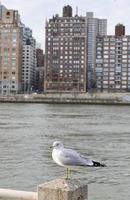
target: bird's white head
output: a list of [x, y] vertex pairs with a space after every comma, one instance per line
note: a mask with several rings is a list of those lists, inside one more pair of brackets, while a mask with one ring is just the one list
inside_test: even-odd
[[64, 147], [62, 142], [60, 141], [55, 141], [53, 144], [53, 148], [63, 148]]

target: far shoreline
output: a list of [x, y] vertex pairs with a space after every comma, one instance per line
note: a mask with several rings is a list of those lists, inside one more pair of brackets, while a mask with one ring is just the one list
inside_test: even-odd
[[96, 105], [130, 105], [130, 93], [45, 93], [41, 94], [33, 93], [31, 94], [24, 94], [6, 95], [0, 95], [0, 103], [35, 103], [54, 104], [77, 104]]

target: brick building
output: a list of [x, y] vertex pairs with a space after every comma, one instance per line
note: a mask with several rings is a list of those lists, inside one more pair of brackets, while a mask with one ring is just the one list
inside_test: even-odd
[[44, 62], [45, 56], [42, 49], [38, 48], [39, 49], [36, 49], [37, 64], [36, 71], [36, 85], [35, 87], [36, 91], [41, 92], [44, 90], [44, 64], [45, 60]]
[[86, 32], [85, 17], [77, 16], [79, 15], [73, 16], [72, 13], [72, 9], [69, 5], [63, 8], [63, 16], [56, 15], [46, 23], [46, 38], [45, 56], [46, 54], [45, 61], [45, 74], [44, 79], [45, 77], [44, 84], [45, 92], [86, 92], [86, 62], [87, 64], [86, 57], [86, 43], [87, 37]]
[[110, 35], [103, 37], [98, 37], [97, 40], [96, 60], [95, 71], [96, 84], [97, 90], [101, 91], [120, 92], [125, 92], [130, 91], [130, 35], [125, 35], [125, 27], [120, 24], [116, 26], [116, 30], [115, 31], [116, 35]]
[[21, 88], [21, 74], [22, 56], [22, 30], [20, 24], [20, 18], [17, 10], [10, 10], [6, 9], [3, 5], [0, 5], [0, 53], [1, 57], [0, 62], [0, 93], [3, 94], [17, 93], [20, 92]]

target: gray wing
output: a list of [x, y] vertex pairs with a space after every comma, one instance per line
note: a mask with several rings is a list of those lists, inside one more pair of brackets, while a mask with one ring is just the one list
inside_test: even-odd
[[68, 166], [93, 166], [93, 162], [89, 159], [86, 157], [81, 155], [75, 151], [71, 149], [64, 149], [66, 148], [62, 149], [59, 153], [59, 159], [62, 164]]

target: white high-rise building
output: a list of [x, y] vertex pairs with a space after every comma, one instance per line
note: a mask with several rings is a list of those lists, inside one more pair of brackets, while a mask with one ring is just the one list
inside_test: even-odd
[[5, 6], [1, 5], [1, 2], [0, 5], [0, 20], [2, 20], [2, 17], [6, 11], [7, 10]]
[[107, 35], [107, 19], [102, 19], [94, 18], [93, 13], [94, 12], [87, 12], [86, 14], [86, 18], [87, 36], [87, 62], [88, 78], [88, 89], [90, 89], [94, 87], [94, 82], [95, 84], [94, 78], [95, 80], [94, 74], [94, 70], [96, 62], [96, 37], [98, 36], [102, 36]]
[[27, 27], [23, 27], [23, 56], [22, 73], [22, 91], [25, 93], [29, 93], [33, 91], [35, 87], [35, 79], [36, 63], [36, 42], [32, 35], [32, 31], [31, 29]]

